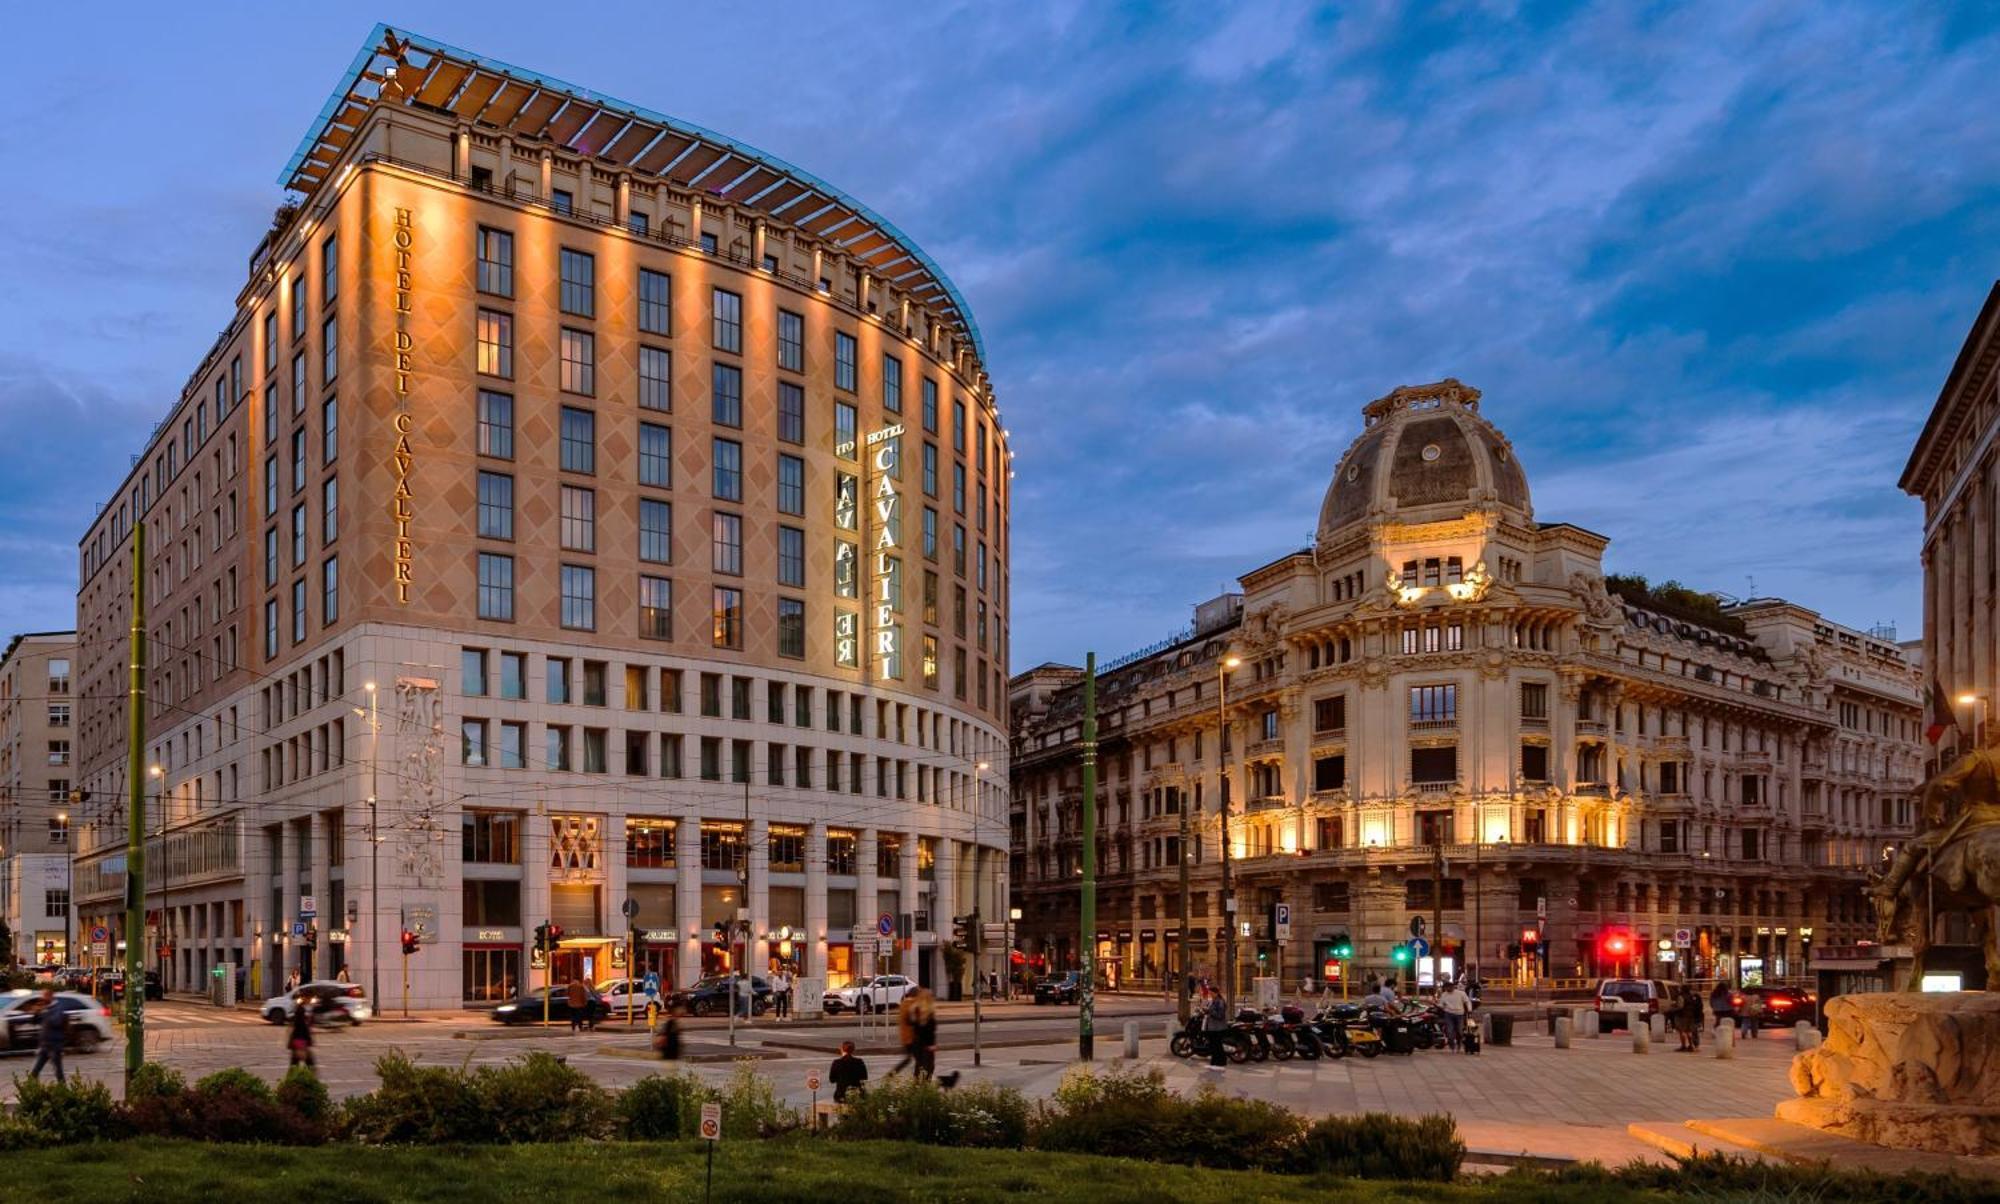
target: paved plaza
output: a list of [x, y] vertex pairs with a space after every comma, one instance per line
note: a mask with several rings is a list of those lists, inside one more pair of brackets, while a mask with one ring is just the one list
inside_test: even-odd
[[[1099, 1064], [1119, 1064], [1124, 1022], [1136, 1018], [1142, 1027], [1140, 1067], [1161, 1069], [1172, 1087], [1190, 1092], [1208, 1081], [1233, 1094], [1276, 1102], [1308, 1115], [1378, 1111], [1410, 1116], [1448, 1111], [1476, 1152], [1615, 1162], [1665, 1156], [1625, 1132], [1629, 1123], [1713, 1116], [1766, 1116], [1791, 1093], [1786, 1077], [1793, 1046], [1790, 1032], [1773, 1030], [1739, 1046], [1733, 1060], [1676, 1053], [1671, 1042], [1635, 1055], [1625, 1033], [1576, 1040], [1572, 1048], [1558, 1051], [1546, 1035], [1517, 1031], [1513, 1046], [1488, 1046], [1477, 1058], [1430, 1050], [1407, 1056], [1234, 1066], [1220, 1073], [1165, 1053], [1166, 1013], [1155, 1000], [1109, 1000], [1096, 1038]], [[505, 1027], [473, 1014], [436, 1014], [406, 1022], [387, 1020], [322, 1035], [316, 1050], [322, 1077], [337, 1097], [374, 1089], [373, 1060], [397, 1048], [419, 1062], [456, 1066], [496, 1065], [534, 1049], [558, 1054], [608, 1087], [622, 1086], [669, 1067], [652, 1054], [645, 1033], [617, 1027], [574, 1036], [565, 1028]], [[733, 1051], [721, 1021], [690, 1023], [683, 1069], [718, 1082], [743, 1058], [793, 1104], [808, 1105], [807, 1074], [822, 1071], [836, 1042], [855, 1038], [878, 1077], [893, 1063], [894, 1028], [847, 1021], [787, 1025], [762, 1019], [740, 1030]], [[1076, 1011], [1004, 1004], [988, 1008], [983, 1066], [972, 1066], [970, 1023], [953, 1007], [943, 1027], [940, 1069], [1019, 1089], [1032, 1099], [1050, 1094], [1074, 1062]], [[246, 1013], [174, 1001], [149, 1007], [148, 1055], [181, 1070], [190, 1080], [223, 1067], [242, 1066], [275, 1081], [287, 1066], [282, 1030]], [[119, 1085], [122, 1046], [114, 1043], [91, 1055], [70, 1058], [71, 1070]], [[0, 1058], [0, 1098], [13, 1098], [12, 1078], [28, 1067], [20, 1056]]]

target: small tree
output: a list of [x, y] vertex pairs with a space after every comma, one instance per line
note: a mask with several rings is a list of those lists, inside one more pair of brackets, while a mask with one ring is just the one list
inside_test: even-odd
[[948, 998], [959, 998], [967, 983], [967, 972], [971, 958], [957, 945], [945, 944], [943, 950], [947, 976], [947, 980], [950, 985]]

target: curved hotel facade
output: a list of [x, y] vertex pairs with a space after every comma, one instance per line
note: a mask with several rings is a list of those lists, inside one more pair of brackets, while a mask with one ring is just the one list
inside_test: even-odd
[[[80, 720], [75, 891], [81, 925], [123, 932], [126, 655], [134, 529], [146, 528], [151, 865], [147, 942], [178, 989], [231, 962], [261, 991], [294, 968], [399, 993], [404, 928], [425, 938], [408, 962], [413, 1005], [487, 1001], [542, 982], [531, 936], [544, 920], [564, 928], [555, 980], [654, 970], [670, 985], [747, 960], [832, 980], [894, 967], [942, 984], [941, 931], [955, 913], [1005, 914], [1009, 453], [972, 315], [943, 272], [884, 218], [804, 172], [717, 134], [445, 46], [378, 27], [287, 167], [282, 181], [297, 197], [256, 250], [233, 317], [80, 545], [78, 691], [99, 700]], [[876, 937], [879, 917], [909, 917], [908, 936], [885, 949]]]

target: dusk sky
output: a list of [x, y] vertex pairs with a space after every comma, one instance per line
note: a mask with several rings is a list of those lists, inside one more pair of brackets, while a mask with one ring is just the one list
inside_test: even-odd
[[1962, 339], [2000, 268], [2000, 39], [1990, 10], [1975, 4], [1457, 5], [1410, 23], [1401, 6], [1006, 4], [581, 6], [490, 3], [15, 6], [7, 24], [18, 55], [0, 83], [0, 153], [11, 168], [0, 201], [0, 634], [74, 625], [75, 543], [229, 315], [250, 254], [283, 196], [274, 178], [377, 19], [710, 127], [789, 160], [863, 199], [916, 240], [956, 281], [981, 325], [1016, 462], [1013, 665], [1112, 657], [1168, 635], [1240, 574], [1310, 542], [1325, 485], [1371, 397], [1450, 375], [1484, 390], [1484, 413], [1516, 442], [1541, 520], [1567, 520], [1610, 536], [1607, 568], [1728, 592], [1784, 596], [1858, 627], [1885, 620], [1920, 635], [1919, 507], [1894, 482]]

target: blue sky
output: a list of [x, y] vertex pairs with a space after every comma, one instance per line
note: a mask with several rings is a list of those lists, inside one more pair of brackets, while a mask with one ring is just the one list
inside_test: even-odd
[[1117, 654], [1166, 635], [1240, 573], [1309, 542], [1324, 486], [1367, 401], [1399, 384], [1456, 376], [1484, 390], [1486, 414], [1517, 442], [1541, 519], [1571, 521], [1611, 536], [1609, 567], [1728, 592], [1784, 595], [1858, 626], [1885, 619], [1919, 634], [1918, 504], [1895, 491], [1896, 473], [2000, 264], [2000, 35], [1990, 11], [1971, 4], [1443, 5], [1414, 20], [1401, 6], [912, 4], [602, 9], [491, 0], [483, 4], [94, 6], [87, 22], [46, 4], [9, 15], [15, 45], [35, 46], [0, 79], [0, 156], [11, 165], [0, 218], [0, 633], [72, 624], [75, 541], [227, 316], [248, 256], [280, 195], [272, 180], [372, 23], [383, 19], [715, 128], [789, 159], [865, 199], [921, 243], [958, 283], [981, 323], [1016, 451], [1014, 666]]

